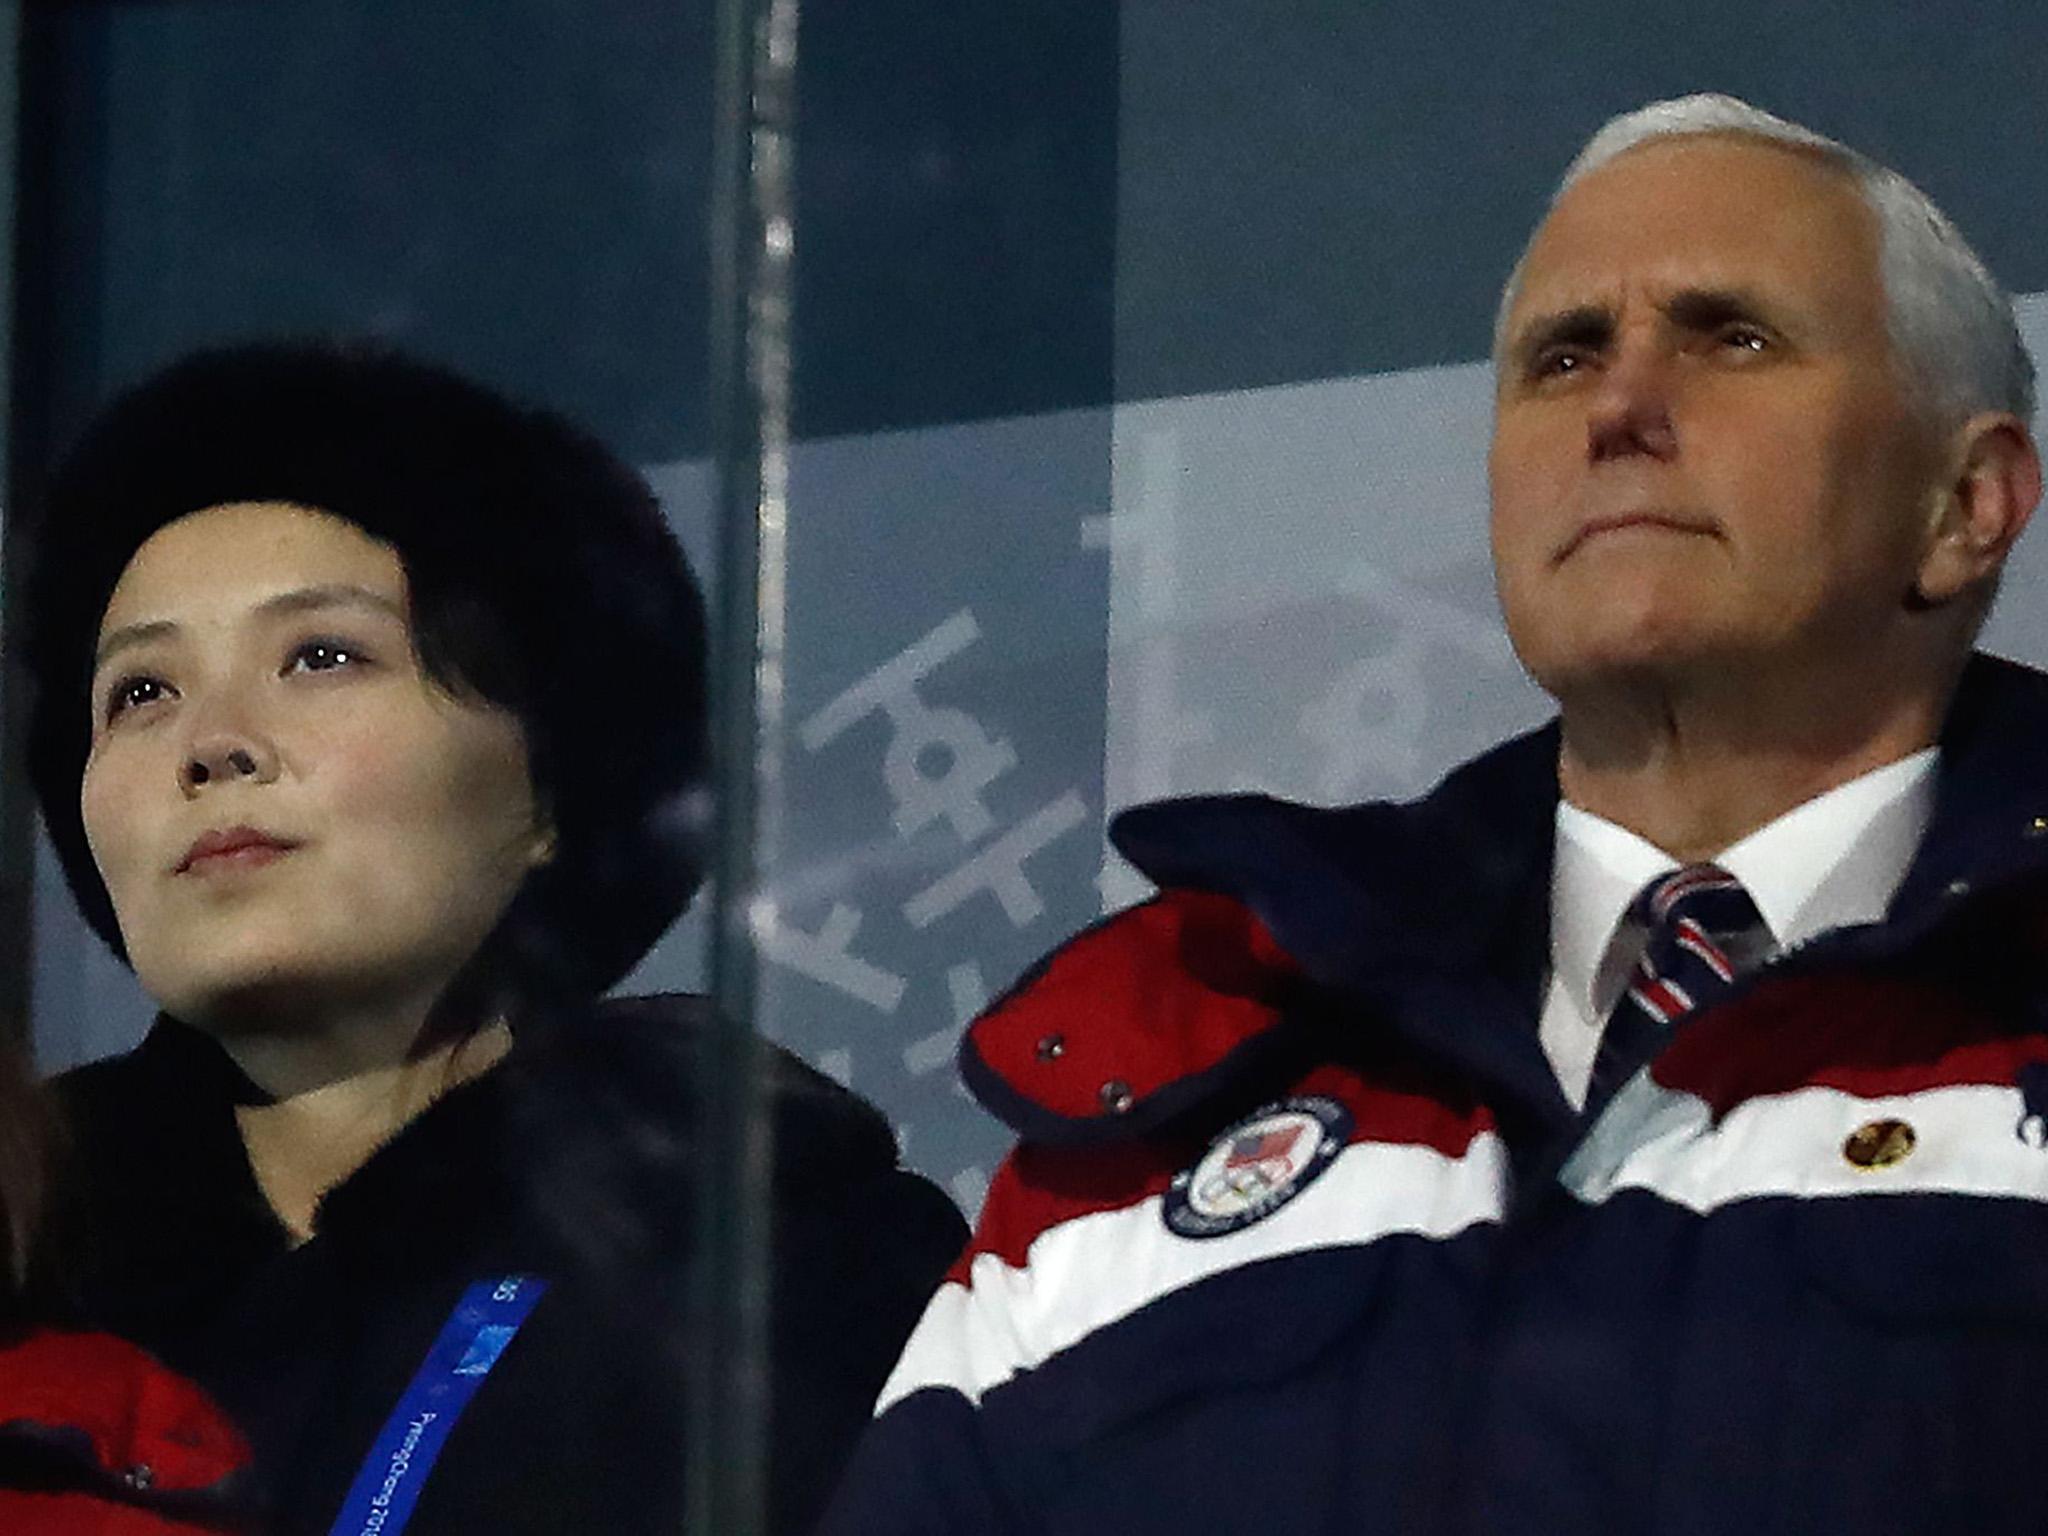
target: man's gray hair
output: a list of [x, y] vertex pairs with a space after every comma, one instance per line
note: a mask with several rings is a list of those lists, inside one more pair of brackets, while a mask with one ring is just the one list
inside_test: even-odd
[[[1876, 219], [1880, 230], [1880, 266], [1891, 340], [1911, 394], [1941, 428], [1953, 427], [1980, 410], [2007, 411], [2030, 424], [2035, 410], [2035, 367], [2015, 324], [2010, 298], [1943, 212], [1908, 178], [1839, 142], [1725, 94], [1698, 94], [1651, 103], [1610, 120], [1594, 134], [1567, 169], [1552, 197], [1552, 207], [1574, 183], [1635, 147], [1656, 139], [1708, 135], [1741, 135], [1802, 150], [1849, 177]], [[1503, 292], [1495, 329], [1495, 361], [1504, 349], [1507, 322], [1529, 253], [1526, 245]]]

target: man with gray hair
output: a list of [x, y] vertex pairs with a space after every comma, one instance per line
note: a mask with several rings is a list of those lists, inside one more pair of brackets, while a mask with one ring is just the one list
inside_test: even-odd
[[1462, 766], [1420, 802], [1319, 810], [1249, 796], [1182, 801], [1126, 812], [1112, 836], [1162, 894], [1067, 944], [974, 1024], [961, 1053], [969, 1085], [1021, 1134], [973, 1238], [900, 1361], [829, 1528], [842, 1532], [1647, 1532], [2048, 1530], [2035, 1446], [2048, 1349], [2048, 677], [1972, 651], [2006, 557], [2041, 495], [2031, 368], [2005, 296], [1942, 214], [1904, 178], [1827, 139], [1726, 97], [1686, 97], [1611, 121], [1575, 161], [1507, 285], [1496, 334], [1491, 530], [1499, 596], [1517, 655], [1560, 707], [1553, 723]]

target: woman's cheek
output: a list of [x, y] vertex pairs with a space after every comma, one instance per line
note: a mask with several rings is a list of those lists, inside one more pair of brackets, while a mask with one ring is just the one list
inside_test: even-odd
[[316, 794], [307, 795], [309, 812], [317, 815], [326, 835], [347, 839], [395, 836], [402, 840], [433, 836], [437, 806], [423, 803], [419, 790], [420, 764], [398, 744], [355, 743], [327, 755], [323, 760]]
[[137, 784], [132, 773], [124, 773], [120, 764], [97, 755], [90, 760], [81, 784], [80, 810], [88, 848], [110, 893], [117, 893], [127, 882], [136, 856]]

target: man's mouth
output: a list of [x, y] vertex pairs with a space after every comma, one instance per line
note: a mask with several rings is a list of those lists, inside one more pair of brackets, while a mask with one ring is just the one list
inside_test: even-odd
[[1648, 530], [1703, 537], [1717, 536], [1718, 528], [1708, 520], [1651, 512], [1632, 512], [1590, 519], [1580, 525], [1566, 541], [1558, 547], [1552, 558], [1552, 565], [1561, 564], [1589, 542], [1605, 535], [1630, 530]]

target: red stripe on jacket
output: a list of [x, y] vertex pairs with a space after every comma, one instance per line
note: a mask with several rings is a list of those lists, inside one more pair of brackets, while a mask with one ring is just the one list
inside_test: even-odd
[[1884, 1097], [1964, 1084], [2013, 1085], [2021, 1068], [2048, 1060], [2048, 1034], [1988, 1000], [1968, 998], [1949, 986], [1895, 975], [1845, 972], [1765, 977], [1748, 993], [1686, 1021], [1650, 1070], [1660, 1085], [1704, 1099], [1717, 1117], [1750, 1098], [1821, 1086], [1864, 1097]]
[[[1025, 1266], [1031, 1244], [1044, 1233], [1067, 1222], [1101, 1212], [1122, 1209], [1164, 1194], [1175, 1175], [1200, 1157], [1213, 1138], [1181, 1136], [1075, 1148], [1022, 1144], [1004, 1161], [992, 1182], [974, 1238], [945, 1278], [965, 1284], [975, 1257], [989, 1253], [1013, 1268]], [[1424, 1146], [1452, 1158], [1464, 1156], [1475, 1139], [1495, 1129], [1494, 1114], [1482, 1105], [1453, 1106], [1425, 1090], [1404, 1091], [1369, 1083], [1347, 1068], [1325, 1065], [1308, 1072], [1289, 1087], [1286, 1095], [1334, 1098], [1352, 1113], [1351, 1145], [1369, 1142]]]

